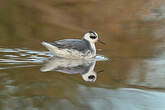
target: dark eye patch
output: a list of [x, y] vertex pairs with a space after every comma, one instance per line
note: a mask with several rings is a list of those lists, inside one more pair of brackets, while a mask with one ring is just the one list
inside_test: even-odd
[[97, 37], [95, 36], [90, 36], [91, 39], [95, 39]]
[[89, 77], [88, 75], [88, 79], [94, 79], [96, 77], [94, 75], [90, 75]]

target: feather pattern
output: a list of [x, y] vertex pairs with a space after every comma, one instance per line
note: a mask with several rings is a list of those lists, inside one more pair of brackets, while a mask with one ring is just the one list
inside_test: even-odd
[[65, 40], [61, 40], [53, 42], [47, 42], [50, 44], [57, 47], [57, 48], [62, 49], [71, 49], [79, 51], [85, 53], [90, 50], [92, 53], [93, 49], [92, 51], [91, 46], [89, 42], [84, 39], [83, 40], [75, 39], [63, 39]]

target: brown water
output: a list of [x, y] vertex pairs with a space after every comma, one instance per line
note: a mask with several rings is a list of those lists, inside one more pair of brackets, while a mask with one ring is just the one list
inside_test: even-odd
[[[165, 0], [150, 0], [146, 1], [142, 0], [133, 1], [129, 0], [82, 0], [84, 1], [76, 0], [51, 0], [47, 1], [41, 0], [36, 1], [32, 0], [12, 0], [8, 1], [2, 0], [0, 2], [0, 110], [101, 110], [99, 109], [109, 110], [165, 110]], [[89, 64], [93, 65], [95, 72], [102, 71], [101, 73], [96, 74], [97, 78], [95, 82], [86, 82], [83, 78], [82, 74], [64, 73], [56, 71], [41, 72], [40, 68], [45, 66], [45, 61], [52, 55], [39, 43], [42, 41], [51, 41], [68, 38], [81, 38], [85, 32], [90, 30], [94, 30], [99, 34], [101, 39], [105, 41], [107, 45], [97, 44], [97, 49], [102, 49], [102, 51], [96, 52], [111, 59], [107, 61], [100, 61], [87, 63], [88, 67], [90, 68]]]

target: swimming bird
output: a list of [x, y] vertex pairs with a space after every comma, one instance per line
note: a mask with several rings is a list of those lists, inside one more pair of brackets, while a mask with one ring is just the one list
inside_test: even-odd
[[95, 31], [90, 31], [86, 33], [85, 33], [83, 37], [81, 38], [83, 39], [68, 39], [60, 40], [52, 42], [47, 42], [43, 41], [41, 44], [44, 46], [55, 56], [67, 58], [74, 59], [81, 59], [92, 58], [96, 56], [96, 50], [95, 43], [98, 41], [103, 44], [106, 44], [103, 41], [99, 40], [98, 35]]

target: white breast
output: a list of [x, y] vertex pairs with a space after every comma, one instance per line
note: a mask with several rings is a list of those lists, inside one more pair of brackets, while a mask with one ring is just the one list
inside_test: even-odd
[[90, 42], [91, 47], [94, 52], [93, 54], [95, 57], [96, 53], [96, 49], [95, 44]]

